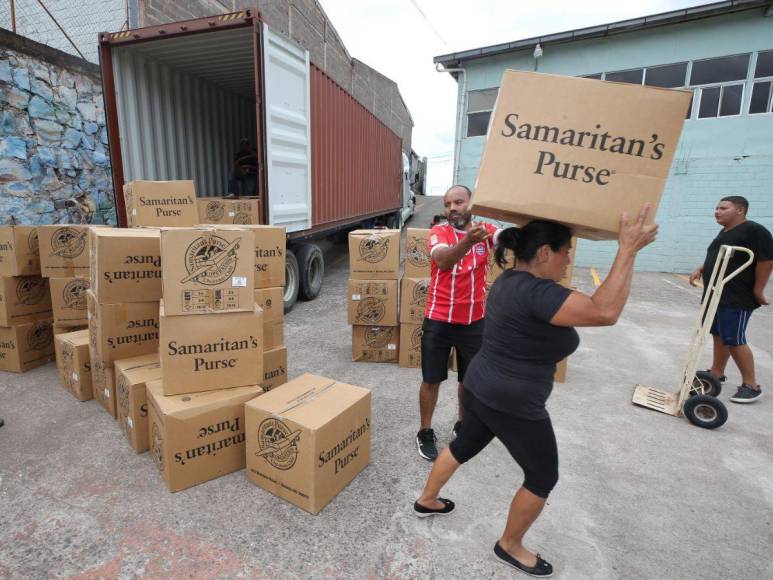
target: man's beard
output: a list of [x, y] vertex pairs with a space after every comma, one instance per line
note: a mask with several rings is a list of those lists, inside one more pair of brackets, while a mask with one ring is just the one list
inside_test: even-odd
[[458, 229], [462, 229], [470, 223], [472, 217], [473, 216], [469, 213], [460, 214], [458, 213], [452, 216], [449, 216], [448, 220], [450, 224], [454, 227]]

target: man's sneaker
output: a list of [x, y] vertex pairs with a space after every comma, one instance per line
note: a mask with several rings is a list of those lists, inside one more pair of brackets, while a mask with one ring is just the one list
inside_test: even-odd
[[417, 433], [416, 441], [419, 455], [426, 460], [433, 461], [437, 458], [438, 454], [436, 443], [437, 439], [432, 428], [422, 429]]
[[458, 435], [461, 427], [461, 421], [457, 421], [454, 425], [452, 429], [452, 436], [454, 439], [459, 436]]
[[729, 399], [735, 403], [752, 403], [761, 398], [762, 394], [761, 388], [754, 388], [747, 384], [743, 384], [738, 387], [736, 394]]

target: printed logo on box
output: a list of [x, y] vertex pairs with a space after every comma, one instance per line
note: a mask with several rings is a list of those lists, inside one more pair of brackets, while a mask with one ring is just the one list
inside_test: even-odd
[[412, 350], [420, 349], [421, 345], [421, 341], [423, 333], [423, 330], [421, 326], [419, 326], [412, 331], [410, 339], [410, 344]]
[[125, 376], [121, 373], [118, 378], [117, 390], [118, 394], [118, 408], [120, 416], [128, 417], [129, 413], [129, 389], [128, 382]]
[[62, 293], [62, 300], [65, 308], [76, 310], [82, 310], [86, 308], [86, 291], [89, 287], [89, 282], [83, 279], [73, 279], [64, 286]]
[[248, 225], [253, 223], [252, 217], [249, 213], [245, 212], [236, 212], [233, 218], [233, 224]]
[[20, 278], [17, 284], [16, 291], [16, 296], [19, 303], [25, 305], [34, 305], [39, 303], [45, 296], [45, 283], [43, 279], [35, 277], [31, 278]]
[[38, 256], [39, 254], [39, 239], [37, 227], [29, 233], [27, 240], [29, 249], [32, 254]]
[[51, 325], [44, 322], [39, 322], [32, 326], [27, 335], [27, 343], [29, 350], [43, 350], [49, 347], [53, 338], [53, 333]]
[[429, 282], [428, 280], [422, 280], [416, 284], [413, 289], [412, 304], [417, 305], [422, 305], [426, 304], [427, 294], [428, 294]]
[[387, 255], [389, 248], [389, 239], [376, 235], [371, 235], [361, 240], [359, 247], [359, 253], [362, 260], [368, 263], [377, 263], [383, 260]]
[[157, 424], [154, 421], [151, 428], [150, 445], [150, 453], [158, 469], [162, 472], [164, 471], [163, 450], [163, 437]]
[[371, 327], [366, 330], [364, 338], [365, 344], [372, 349], [381, 349], [391, 342], [393, 332], [392, 327]]
[[213, 221], [218, 221], [222, 219], [224, 215], [224, 204], [219, 201], [208, 201], [205, 207], [205, 214], [207, 219]]
[[[73, 360], [73, 351], [69, 344], [65, 343], [62, 347], [61, 354], [61, 361], [62, 367], [66, 368], [70, 368], [72, 364]], [[73, 380], [76, 380], [76, 373], [72, 372]]]
[[370, 324], [378, 322], [384, 317], [386, 312], [385, 301], [374, 297], [367, 297], [357, 305], [356, 317], [357, 321], [366, 324]]
[[238, 262], [236, 252], [240, 246], [241, 237], [230, 243], [222, 237], [215, 235], [207, 235], [198, 238], [190, 244], [185, 253], [185, 264], [188, 274], [181, 280], [182, 284], [192, 281], [206, 285], [217, 285], [221, 284], [230, 278], [235, 270]]
[[411, 236], [409, 236], [406, 243], [406, 247], [407, 259], [412, 266], [423, 268], [429, 266], [430, 260], [425, 240]]
[[277, 469], [286, 471], [292, 468], [296, 462], [298, 455], [298, 445], [302, 430], [291, 431], [284, 422], [276, 418], [267, 418], [259, 425], [257, 435], [259, 450], [254, 454], [258, 457], [262, 457], [271, 465]]
[[68, 259], [73, 259], [81, 255], [86, 245], [86, 238], [87, 230], [80, 231], [70, 227], [57, 228], [52, 236], [51, 241], [52, 256], [56, 256]]

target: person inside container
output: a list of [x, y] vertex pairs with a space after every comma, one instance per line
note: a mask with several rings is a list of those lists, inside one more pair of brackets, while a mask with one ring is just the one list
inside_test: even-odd
[[464, 418], [457, 436], [435, 461], [423, 491], [414, 504], [414, 513], [420, 517], [449, 514], [455, 510], [455, 503], [438, 495], [459, 466], [475, 457], [495, 437], [501, 441], [524, 472], [524, 478], [511, 503], [504, 531], [494, 548], [495, 557], [501, 562], [534, 576], [545, 577], [552, 575], [553, 567], [538, 554], [528, 550], [523, 543], [523, 538], [541, 512], [558, 479], [558, 456], [555, 435], [545, 404], [551, 392], [557, 363], [575, 351], [579, 344], [579, 337], [574, 327], [615, 325], [629, 296], [635, 258], [640, 250], [653, 242], [657, 233], [657, 225], [644, 225], [652, 205], [646, 203], [637, 219], [630, 221], [625, 213], [621, 218], [617, 255], [605, 282], [590, 296], [560, 285], [570, 261], [571, 229], [554, 222], [535, 220], [520, 228], [507, 228], [499, 234], [495, 247], [495, 260], [504, 269], [506, 250], [515, 252], [517, 264], [500, 275], [489, 292], [481, 348], [467, 369], [462, 396]]
[[252, 146], [248, 138], [241, 138], [238, 152], [234, 155], [234, 163], [229, 175], [228, 188], [229, 195], [255, 195], [257, 190], [257, 181], [258, 159], [257, 152]]

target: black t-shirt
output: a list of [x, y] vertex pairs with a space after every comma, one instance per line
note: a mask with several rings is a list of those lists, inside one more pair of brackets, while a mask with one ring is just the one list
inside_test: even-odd
[[[773, 260], [773, 238], [768, 230], [763, 226], [755, 222], [748, 220], [727, 231], [721, 231], [709, 246], [703, 268], [703, 277], [704, 289], [708, 287], [709, 282], [721, 245], [738, 246], [744, 247], [754, 252], [754, 261], [750, 266], [725, 285], [720, 301], [720, 305], [743, 310], [754, 310], [760, 306], [754, 298], [753, 291], [756, 278], [755, 273], [755, 268], [758, 262]], [[730, 259], [727, 270], [728, 274], [744, 263], [748, 258], [746, 254], [739, 252]]]
[[256, 173], [258, 164], [256, 151], [251, 150], [250, 151], [244, 152], [240, 151], [235, 154], [234, 159], [236, 161], [243, 173]]
[[579, 346], [579, 337], [574, 328], [554, 326], [549, 322], [571, 293], [571, 289], [566, 288], [550, 280], [536, 277], [527, 272], [511, 269], [501, 274], [491, 289], [487, 299], [484, 331], [481, 349], [473, 359], [466, 373], [464, 384], [479, 400], [491, 407], [521, 418], [534, 420], [546, 418], [545, 403], [551, 392], [557, 363], [571, 354]]

